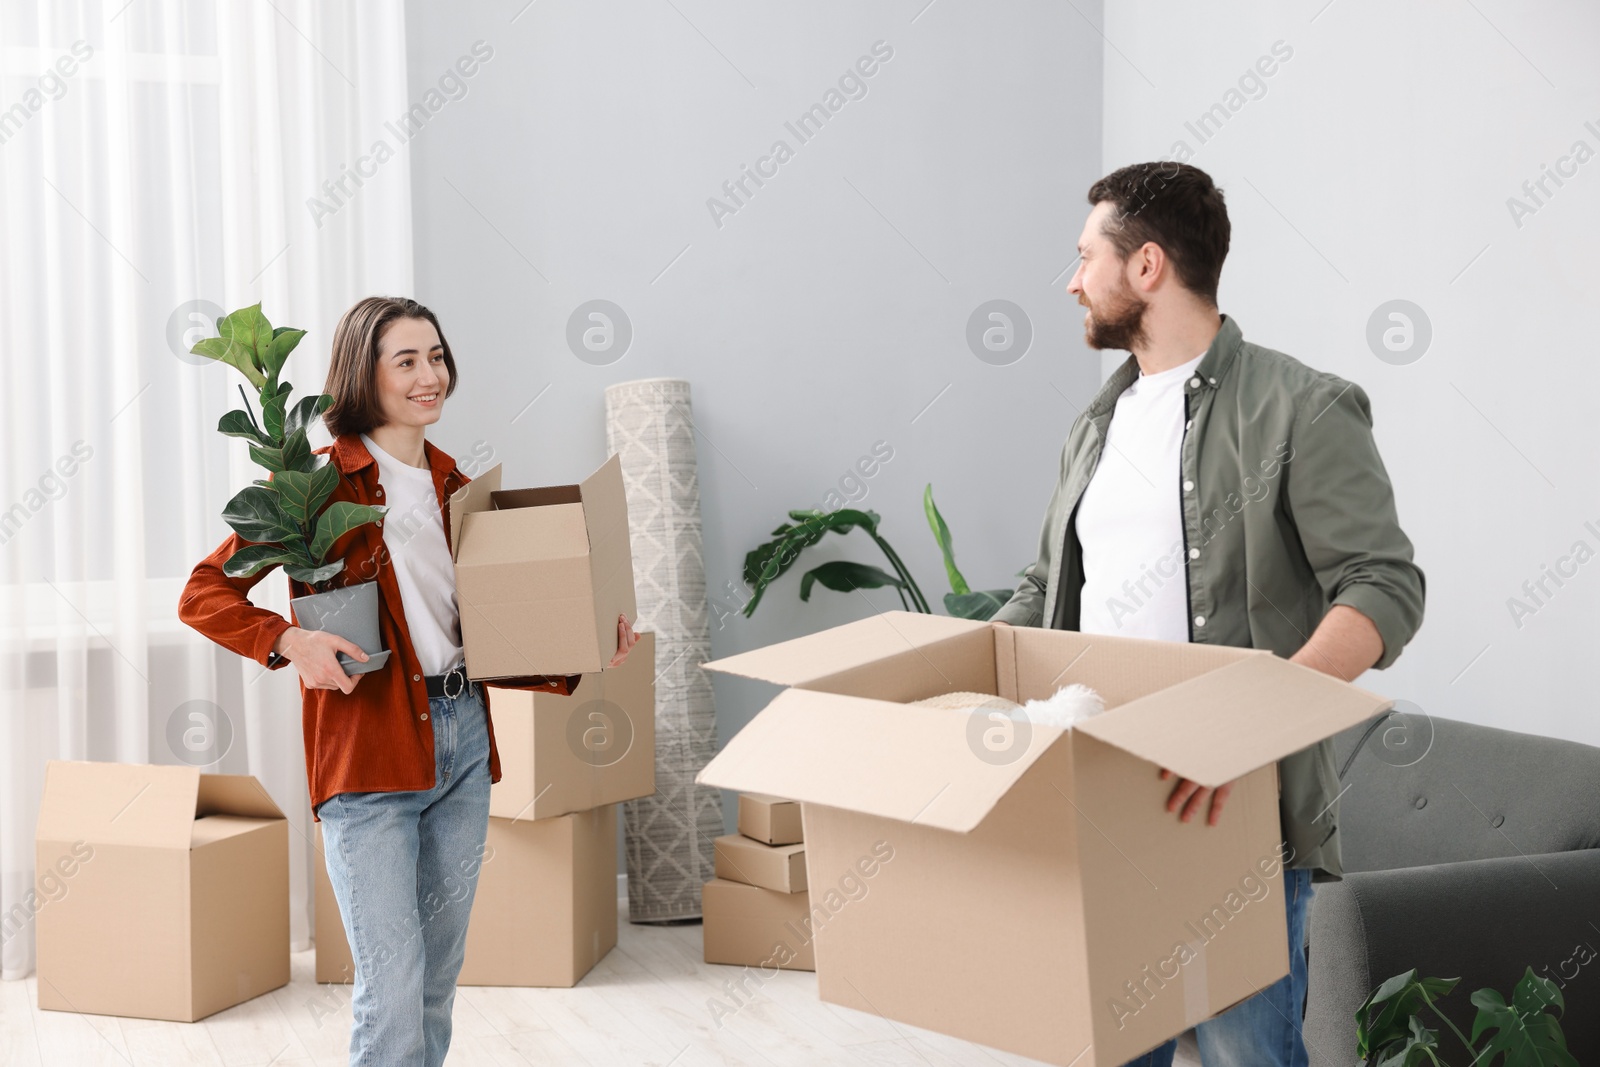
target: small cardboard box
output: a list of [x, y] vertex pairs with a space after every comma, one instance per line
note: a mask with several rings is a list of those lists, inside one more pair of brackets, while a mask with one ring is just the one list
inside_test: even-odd
[[[1261, 650], [1090, 635], [896, 611], [704, 665], [710, 669], [788, 685], [696, 778], [704, 784], [796, 797], [804, 808], [807, 874], [814, 911], [820, 998], [1056, 1064], [1119, 1065], [1276, 981], [1288, 971], [1276, 760], [1386, 710], [1393, 702]], [[906, 703], [953, 690], [991, 693], [1022, 703], [1076, 682], [1096, 688], [1108, 710], [1068, 729]], [[1186, 825], [1164, 807], [1175, 782], [1160, 780], [1158, 766], [1209, 787], [1237, 781], [1217, 826], [1199, 816]]]
[[815, 971], [809, 895], [804, 892], [792, 893], [780, 892], [718, 877], [704, 884], [702, 892], [704, 959], [707, 963]]
[[714, 842], [715, 873], [717, 878], [744, 883], [786, 893], [804, 892], [807, 887], [805, 873], [804, 848], [803, 844], [768, 845], [739, 834], [720, 836]]
[[583, 483], [502, 491], [499, 464], [452, 494], [448, 509], [462, 637], [468, 677], [481, 681], [529, 675], [559, 675], [600, 672], [617, 652], [618, 616], [637, 617], [627, 509], [618, 454], [614, 454]]
[[[538, 821], [491, 818], [468, 930], [464, 961], [457, 984], [542, 987], [574, 987], [617, 943], [616, 805], [605, 806]], [[352, 955], [324, 861], [316, 863], [316, 982], [352, 982], [354, 975]], [[317, 825], [316, 848], [322, 857], [321, 825]]]
[[644, 631], [622, 665], [583, 676], [571, 695], [491, 688], [490, 706], [503, 778], [491, 788], [490, 816], [535, 821], [655, 793], [655, 634]]
[[192, 1022], [287, 984], [290, 978], [288, 829], [286, 818], [253, 776], [205, 774], [193, 767], [48, 761], [36, 834], [37, 892], [41, 904], [36, 915], [38, 1008], [42, 1009]]
[[796, 844], [803, 841], [801, 805], [793, 801], [758, 793], [743, 793], [739, 798], [737, 826], [740, 834], [770, 845]]

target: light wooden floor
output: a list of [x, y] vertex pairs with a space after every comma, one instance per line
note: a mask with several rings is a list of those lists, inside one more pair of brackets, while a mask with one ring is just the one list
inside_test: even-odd
[[[665, 927], [619, 922], [619, 944], [576, 988], [567, 990], [460, 987], [455, 1006], [450, 1065], [570, 1064], [597, 1067], [704, 1067], [708, 1065], [758, 1065], [762, 1067], [1007, 1065], [1022, 1067], [1038, 1062], [818, 1001], [813, 974], [782, 971], [718, 1027], [707, 1004], [740, 969], [704, 964], [699, 924]], [[313, 981], [314, 954], [310, 951], [294, 955], [290, 985], [192, 1025], [36, 1010], [35, 980], [0, 983], [0, 1065], [7, 1067], [188, 1067], [192, 1065], [270, 1065], [274, 1067], [343, 1067], [347, 1062], [350, 1019], [348, 986], [319, 985]], [[1178, 1063], [1199, 1067], [1191, 1036], [1180, 1044]]]

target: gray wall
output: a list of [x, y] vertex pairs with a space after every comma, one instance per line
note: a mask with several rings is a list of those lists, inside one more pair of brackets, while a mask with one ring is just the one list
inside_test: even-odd
[[[743, 618], [742, 558], [795, 508], [817, 506], [878, 443], [893, 456], [856, 490], [934, 603], [949, 587], [920, 503], [923, 485], [932, 481], [968, 579], [980, 587], [1012, 586], [1032, 558], [1067, 427], [1099, 382], [1099, 358], [1081, 342], [1081, 313], [1064, 290], [1090, 183], [1100, 172], [1101, 40], [1071, 6], [1032, 1], [994, 11], [957, 3], [815, 4], [775, 7], [683, 0], [603, 5], [541, 0], [512, 21], [522, 3], [408, 4], [409, 67], [417, 100], [480, 38], [494, 53], [411, 141], [418, 298], [438, 311], [460, 365], [462, 383], [432, 438], [460, 456], [479, 438], [493, 443], [511, 485], [574, 480], [604, 459], [604, 385], [665, 375], [693, 383], [708, 585], [724, 604], [712, 651], [721, 656], [899, 606], [896, 596], [819, 592], [802, 605], [793, 574]], [[966, 342], [967, 321], [979, 304], [998, 297], [1019, 304], [1033, 325], [1031, 349], [1009, 366], [981, 362]], [[635, 331], [623, 358], [600, 367], [576, 358], [566, 342], [568, 316], [592, 298], [619, 304]], [[881, 40], [894, 52], [804, 145], [787, 128]], [[705, 202], [783, 138], [794, 154], [719, 227]], [[728, 738], [772, 696], [770, 686], [717, 680], [719, 731]], [[816, 557], [884, 562], [860, 532], [814, 550]]]
[[[1104, 168], [1170, 154], [1182, 138], [1227, 193], [1234, 239], [1218, 300], [1252, 339], [1360, 383], [1372, 399], [1377, 440], [1395, 484], [1399, 512], [1428, 580], [1423, 629], [1391, 670], [1366, 674], [1361, 684], [1432, 714], [1599, 744], [1594, 645], [1599, 606], [1600, 516], [1593, 403], [1600, 381], [1590, 316], [1600, 275], [1592, 247], [1600, 225], [1600, 9], [1572, 3], [1457, 5], [1314, 0], [1288, 5], [1253, 0], [1204, 10], [1144, 2], [1107, 5]], [[1365, 336], [1373, 311], [1394, 298], [1414, 302], [1431, 322], [1432, 342], [1418, 359], [1394, 365], [1376, 357]], [[1294, 51], [1203, 145], [1186, 129], [1280, 39]], [[1536, 204], [1521, 190], [1582, 140], [1594, 158], [1562, 165], [1573, 174]], [[1582, 543], [1559, 586], [1547, 577], [1538, 604], [1522, 591]], [[1537, 209], [1516, 219], [1507, 201], [1514, 196]], [[1516, 620], [1509, 603], [1515, 596], [1535, 610]]]
[[[865, 499], [933, 599], [947, 587], [920, 509], [921, 486], [933, 481], [968, 577], [981, 586], [1005, 586], [1032, 556], [1062, 437], [1114, 362], [1084, 348], [1076, 303], [1063, 291], [1091, 180], [1122, 163], [1171, 156], [1179, 139], [1227, 191], [1235, 234], [1220, 300], [1252, 339], [1359, 382], [1368, 391], [1401, 514], [1428, 577], [1427, 623], [1397, 665], [1362, 684], [1433, 713], [1600, 744], [1600, 717], [1591, 715], [1600, 562], [1568, 560], [1569, 577], [1533, 602], [1522, 589], [1582, 542], [1600, 554], [1600, 506], [1592, 434], [1582, 417], [1599, 377], [1584, 315], [1598, 270], [1585, 242], [1600, 222], [1600, 158], [1587, 161], [1537, 206], [1521, 189], [1581, 140], [1600, 153], [1600, 13], [1569, 3], [1521, 8], [1312, 0], [1287, 6], [1251, 1], [1199, 12], [1172, 5], [957, 4], [622, 4], [409, 4], [409, 64], [417, 100], [480, 38], [495, 52], [412, 141], [418, 296], [442, 314], [465, 377], [435, 438], [453, 451], [490, 440], [515, 483], [573, 479], [604, 458], [603, 387], [614, 380], [673, 375], [694, 383], [708, 581], [729, 610], [742, 601], [741, 557], [794, 507], [814, 505], [880, 440], [894, 455], [865, 485]], [[899, 605], [894, 596], [821, 593], [802, 606], [791, 576], [750, 620], [728, 614], [712, 643], [720, 656]], [[964, 336], [973, 309], [996, 297], [1020, 304], [1035, 331], [1028, 354], [1004, 367], [978, 360]], [[623, 307], [635, 332], [625, 355], [603, 367], [576, 358], [566, 340], [568, 316], [594, 298]], [[895, 55], [803, 146], [785, 128], [881, 39]], [[1377, 356], [1366, 336], [1375, 311], [1396, 298], [1416, 303], [1432, 327], [1427, 350]], [[783, 137], [795, 154], [719, 228], [705, 203]], [[719, 724], [724, 738], [749, 719], [771, 690], [718, 679]], [[1294, 52], [1257, 83], [1239, 79], [1281, 40]], [[856, 533], [815, 557], [878, 561]], [[1187, 126], [1216, 104], [1227, 118], [1204, 143]], [[1538, 208], [1513, 220], [1511, 196]], [[1514, 620], [1512, 597], [1537, 610]]]

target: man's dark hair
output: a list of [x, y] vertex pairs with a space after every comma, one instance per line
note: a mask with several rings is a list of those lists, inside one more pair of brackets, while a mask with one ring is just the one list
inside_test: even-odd
[[1128, 165], [1094, 182], [1087, 195], [1091, 207], [1109, 201], [1116, 207], [1102, 229], [1123, 262], [1147, 241], [1159, 245], [1170, 259], [1183, 286], [1215, 307], [1221, 270], [1229, 248], [1231, 229], [1223, 194], [1206, 172], [1187, 164], [1167, 161]]

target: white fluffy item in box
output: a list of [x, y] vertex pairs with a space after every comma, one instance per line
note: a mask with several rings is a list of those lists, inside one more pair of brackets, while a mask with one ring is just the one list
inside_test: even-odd
[[956, 710], [966, 710], [975, 714], [989, 714], [998, 711], [1015, 720], [1054, 726], [1065, 729], [1104, 710], [1104, 701], [1098, 692], [1084, 684], [1074, 683], [1063, 687], [1046, 699], [1034, 699], [1020, 705], [999, 696], [973, 692], [955, 692], [917, 700], [914, 704]]

